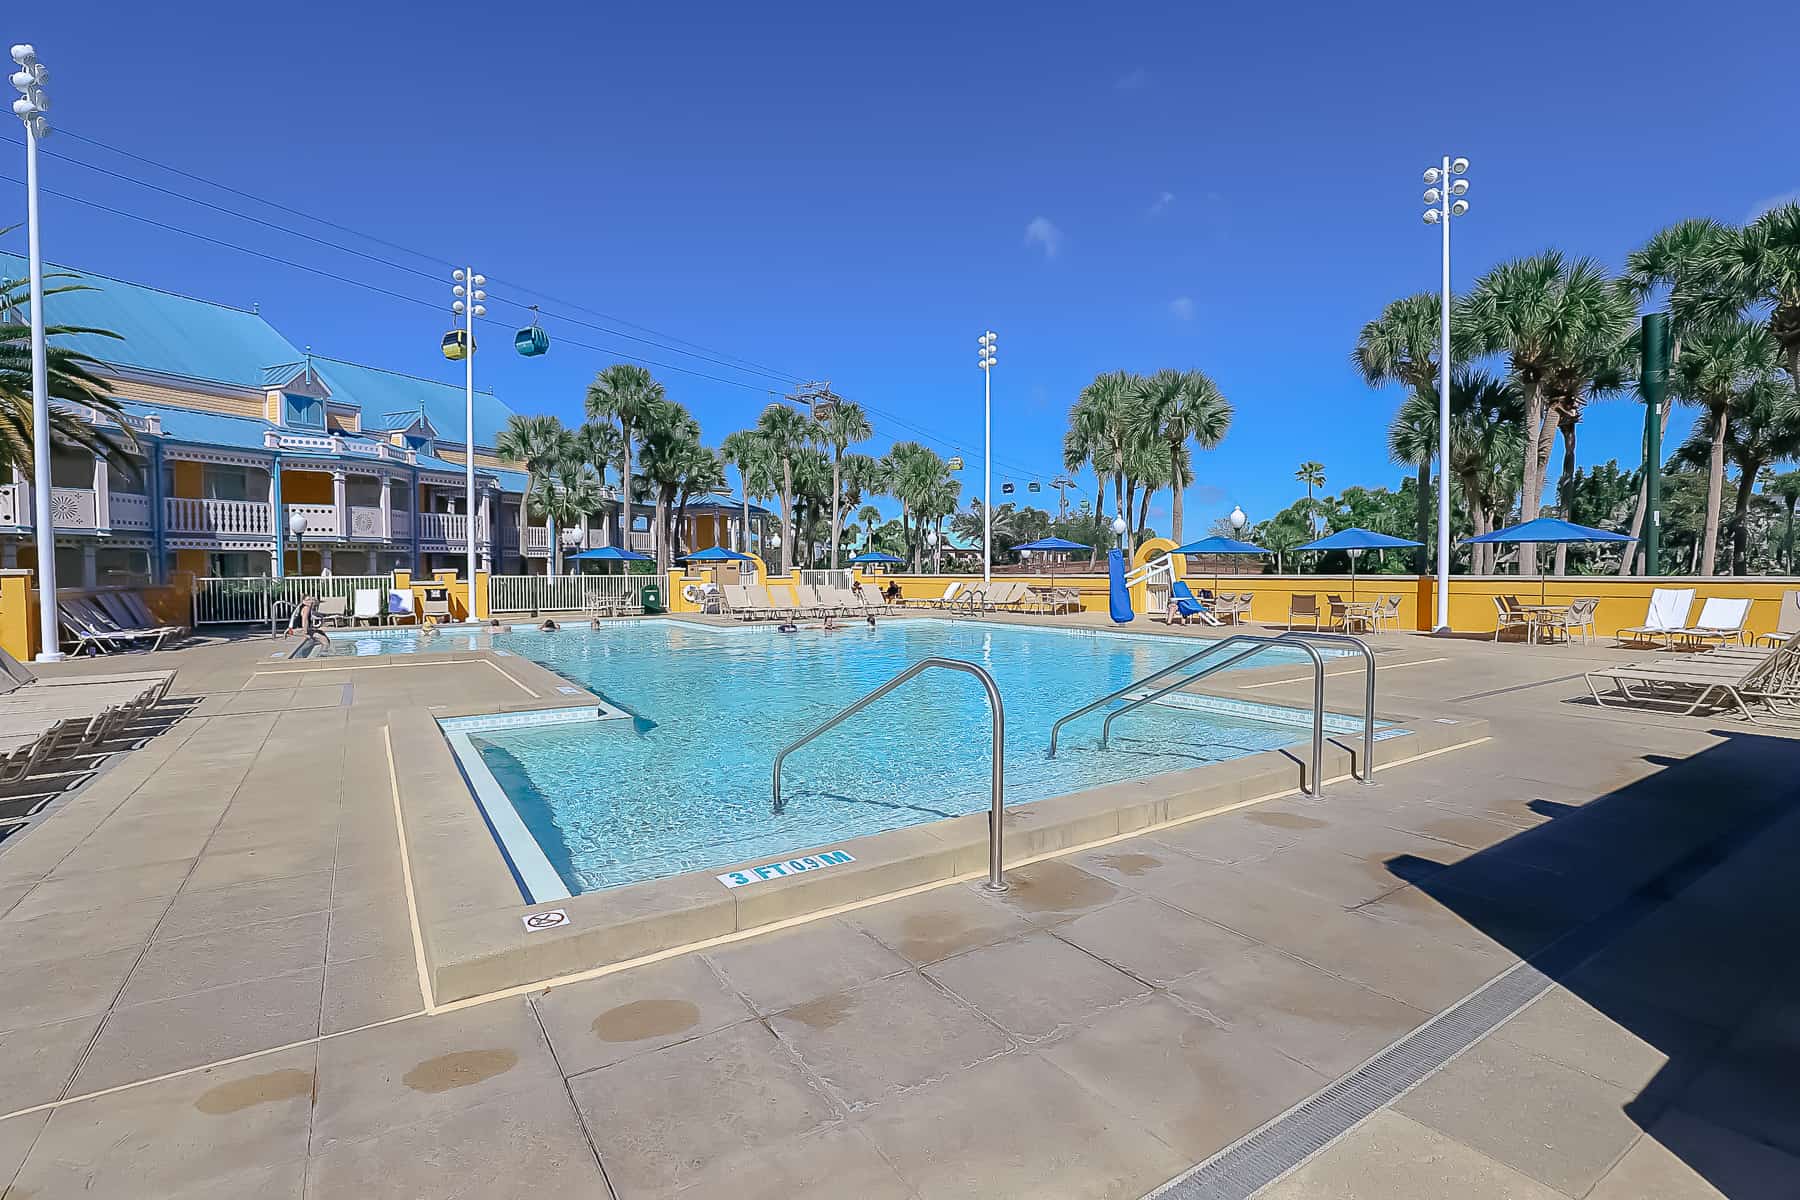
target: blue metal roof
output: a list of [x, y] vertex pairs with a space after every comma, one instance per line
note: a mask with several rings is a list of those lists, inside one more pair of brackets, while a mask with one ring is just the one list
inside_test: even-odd
[[[729, 510], [742, 514], [742, 500], [727, 493], [709, 493], [704, 495], [689, 498], [687, 502], [687, 511], [691, 514], [697, 511]], [[753, 502], [748, 507], [752, 514], [766, 516], [771, 515], [769, 510]]]
[[[84, 285], [89, 290], [47, 296], [44, 304], [49, 323], [108, 329], [123, 336], [119, 339], [86, 334], [57, 338], [58, 343], [111, 364], [188, 378], [262, 388], [267, 367], [300, 361], [302, 354], [257, 313], [48, 263], [45, 274], [60, 273], [75, 277], [48, 280], [48, 286]], [[0, 251], [0, 273], [9, 278], [23, 278], [28, 271], [24, 257]]]
[[174, 406], [133, 402], [126, 402], [121, 405], [129, 413], [140, 416], [154, 415], [160, 418], [165, 439], [184, 443], [231, 448], [264, 450], [264, 432], [274, 427], [267, 420], [221, 414]]
[[[316, 355], [312, 358], [317, 372], [331, 390], [333, 402], [359, 405], [365, 414], [391, 419], [395, 414], [413, 414], [423, 410], [441, 437], [460, 444], [465, 432], [465, 392], [462, 386]], [[492, 448], [514, 411], [490, 393], [476, 392], [474, 398], [475, 445]]]

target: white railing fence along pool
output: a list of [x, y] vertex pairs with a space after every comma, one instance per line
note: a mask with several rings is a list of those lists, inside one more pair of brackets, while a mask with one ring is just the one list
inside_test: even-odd
[[490, 576], [488, 586], [489, 612], [495, 613], [585, 612], [599, 605], [612, 605], [635, 593], [647, 583], [655, 582], [654, 576], [621, 575]]
[[193, 593], [194, 624], [266, 624], [287, 613], [308, 595], [353, 599], [357, 589], [373, 589], [381, 592], [385, 608], [387, 593], [393, 586], [393, 576], [291, 576], [283, 578], [200, 577], [194, 580]]

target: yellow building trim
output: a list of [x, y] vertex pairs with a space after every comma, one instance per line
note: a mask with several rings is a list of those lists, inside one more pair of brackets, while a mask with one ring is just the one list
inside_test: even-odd
[[232, 396], [190, 391], [137, 381], [112, 379], [107, 381], [109, 392], [120, 399], [223, 414], [256, 418], [264, 416], [264, 403], [251, 396]]

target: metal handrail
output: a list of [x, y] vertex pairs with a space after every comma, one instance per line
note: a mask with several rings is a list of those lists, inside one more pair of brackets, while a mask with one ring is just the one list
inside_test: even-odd
[[1278, 639], [1307, 639], [1354, 646], [1364, 657], [1366, 668], [1365, 711], [1363, 742], [1364, 751], [1362, 767], [1357, 777], [1361, 783], [1368, 784], [1373, 782], [1376, 711], [1376, 667], [1372, 650], [1361, 639], [1345, 634], [1290, 630], [1280, 635]]
[[1253, 635], [1235, 635], [1216, 644], [1218, 649], [1233, 644], [1250, 644], [1249, 649], [1183, 677], [1108, 714], [1103, 723], [1101, 741], [1103, 748], [1107, 743], [1111, 723], [1118, 717], [1154, 701], [1172, 692], [1209, 676], [1253, 655], [1273, 647], [1298, 645], [1311, 658], [1314, 668], [1314, 696], [1311, 750], [1311, 787], [1302, 789], [1315, 798], [1322, 794], [1322, 763], [1324, 695], [1324, 660], [1316, 649], [1302, 642], [1285, 641], [1280, 637], [1261, 637]]
[[985, 886], [992, 891], [1007, 891], [1002, 869], [1002, 846], [1004, 799], [1004, 705], [992, 675], [979, 665], [959, 659], [932, 657], [919, 661], [895, 677], [848, 706], [780, 751], [775, 758], [772, 771], [772, 812], [776, 815], [783, 813], [784, 803], [781, 791], [781, 769], [788, 755], [841, 723], [922, 672], [935, 668], [954, 670], [975, 676], [985, 688], [992, 716], [991, 786], [989, 878]]
[[1058, 736], [1062, 727], [1068, 723], [1095, 710], [1112, 701], [1120, 698], [1154, 680], [1208, 657], [1223, 646], [1224, 642], [1211, 642], [1203, 649], [1167, 665], [1149, 675], [1134, 680], [1123, 687], [1059, 718], [1052, 726], [1048, 756], [1054, 758], [1057, 750]]

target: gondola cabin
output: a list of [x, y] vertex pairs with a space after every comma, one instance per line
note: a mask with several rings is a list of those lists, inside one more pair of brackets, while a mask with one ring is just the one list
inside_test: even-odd
[[518, 330], [515, 336], [515, 349], [520, 356], [531, 357], [541, 356], [546, 353], [550, 344], [550, 340], [546, 332], [541, 327], [534, 325]]
[[948, 460], [947, 467], [949, 471], [959, 471], [963, 469], [964, 465], [962, 456], [953, 456]]
[[461, 361], [467, 357], [471, 344], [467, 330], [452, 330], [444, 335], [441, 345], [441, 350], [445, 358], [452, 361]]

